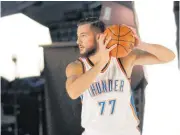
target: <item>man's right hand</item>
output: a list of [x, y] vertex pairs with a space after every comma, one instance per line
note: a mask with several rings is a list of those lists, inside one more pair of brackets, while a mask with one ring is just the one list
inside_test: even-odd
[[118, 45], [116, 44], [114, 45], [109, 48], [107, 48], [107, 46], [111, 39], [111, 37], [110, 37], [106, 40], [105, 41], [107, 34], [101, 34], [99, 40], [98, 41], [99, 47], [100, 59], [99, 63], [103, 64], [104, 65], [108, 63], [110, 55], [109, 57], [109, 55], [111, 50], [112, 50]]

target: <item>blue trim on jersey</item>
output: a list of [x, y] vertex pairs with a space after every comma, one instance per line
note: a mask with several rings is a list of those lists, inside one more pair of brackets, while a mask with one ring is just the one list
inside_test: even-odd
[[134, 110], [136, 114], [137, 117], [138, 115], [135, 105], [133, 92], [132, 91], [131, 98], [131, 105], [132, 105]]
[[83, 101], [83, 95], [80, 95], [81, 101]]

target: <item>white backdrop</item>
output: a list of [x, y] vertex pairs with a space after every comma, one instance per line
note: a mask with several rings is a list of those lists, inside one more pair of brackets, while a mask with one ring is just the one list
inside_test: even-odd
[[[145, 99], [146, 97], [145, 109], [143, 135], [180, 135], [180, 130], [179, 126], [180, 120], [180, 104], [179, 106], [180, 100], [179, 96], [180, 94], [180, 73], [178, 69], [178, 62], [176, 56], [175, 60], [166, 64], [162, 64], [145, 66], [146, 71], [148, 78], [148, 85], [146, 89], [146, 93]], [[174, 51], [177, 57], [176, 42], [176, 28], [174, 15], [173, 10], [173, 1], [135, 1], [135, 7], [137, 14], [139, 25], [139, 30], [141, 38], [143, 41], [147, 42], [160, 44]]]
[[[39, 76], [44, 67], [43, 53], [43, 49], [38, 45], [45, 44], [52, 44], [51, 37], [49, 32], [49, 28], [46, 27], [42, 25], [21, 13], [17, 13], [19, 14], [16, 14], [0, 18], [0, 75], [10, 81], [14, 80], [15, 76], [15, 75], [21, 78], [29, 77], [34, 76]], [[17, 73], [16, 71], [14, 63], [12, 61], [12, 57], [13, 55], [17, 57]]]

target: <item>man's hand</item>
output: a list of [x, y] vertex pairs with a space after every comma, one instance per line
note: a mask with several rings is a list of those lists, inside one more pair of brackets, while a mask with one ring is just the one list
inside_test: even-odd
[[109, 55], [110, 51], [116, 47], [118, 45], [116, 44], [114, 45], [109, 48], [107, 48], [107, 46], [111, 39], [111, 37], [109, 37], [105, 42], [105, 39], [107, 35], [108, 34], [101, 34], [99, 40], [98, 39], [99, 49], [100, 57], [101, 57], [99, 62], [105, 65], [106, 64], [108, 63], [110, 55], [109, 57]]
[[134, 35], [135, 39], [135, 43], [134, 47], [136, 48], [140, 43], [141, 45], [141, 41], [138, 35], [137, 34], [137, 30], [134, 28], [130, 26], [123, 24], [125, 26], [131, 29]]

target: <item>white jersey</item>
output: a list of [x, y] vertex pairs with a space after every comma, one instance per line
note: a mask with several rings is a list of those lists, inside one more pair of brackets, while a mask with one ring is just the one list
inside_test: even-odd
[[[121, 62], [117, 58], [111, 57], [110, 60], [103, 70], [99, 73], [94, 81], [88, 89], [81, 95], [82, 103], [81, 124], [85, 129], [82, 135], [140, 135], [140, 131], [137, 127], [139, 123], [136, 113], [135, 108], [132, 102], [132, 99], [130, 83], [123, 69]], [[88, 59], [82, 58], [78, 58], [83, 64], [85, 72], [91, 69], [93, 65]]]

